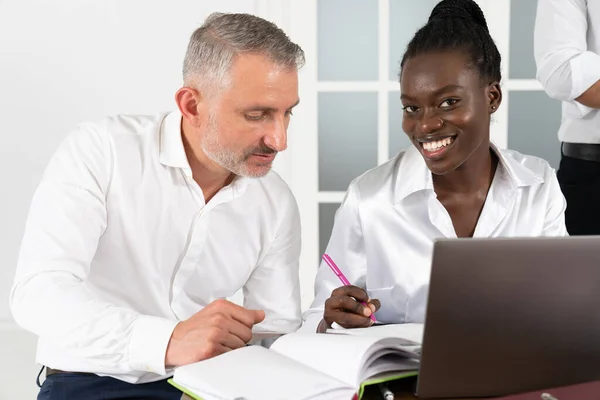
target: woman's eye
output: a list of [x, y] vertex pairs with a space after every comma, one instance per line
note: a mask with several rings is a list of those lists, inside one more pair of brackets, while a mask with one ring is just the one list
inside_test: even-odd
[[414, 106], [406, 105], [408, 106], [404, 106], [403, 109], [405, 113], [410, 114], [414, 113], [418, 111], [418, 108]]
[[440, 104], [441, 109], [442, 108], [449, 107], [457, 103], [459, 101], [456, 99], [448, 99], [444, 101]]

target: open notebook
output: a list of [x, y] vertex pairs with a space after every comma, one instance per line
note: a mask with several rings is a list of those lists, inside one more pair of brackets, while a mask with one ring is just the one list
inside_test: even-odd
[[424, 324], [418, 323], [405, 323], [403, 324], [385, 324], [375, 325], [365, 328], [357, 328], [345, 329], [340, 327], [333, 329], [328, 329], [327, 333], [341, 334], [358, 336], [381, 337], [396, 337], [408, 340], [419, 346], [423, 343]]
[[280, 337], [269, 349], [259, 346], [247, 346], [201, 362], [177, 368], [170, 382], [192, 398], [207, 400], [284, 400], [288, 399], [301, 400], [317, 399], [332, 400], [350, 400], [356, 394], [361, 397], [365, 386], [409, 376], [416, 376], [418, 368], [418, 355], [410, 350], [414, 343], [399, 337], [384, 337], [306, 333], [292, 333]]

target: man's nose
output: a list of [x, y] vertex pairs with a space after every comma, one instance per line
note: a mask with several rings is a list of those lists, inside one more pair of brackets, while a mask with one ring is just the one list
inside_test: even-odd
[[269, 147], [279, 152], [284, 151], [287, 147], [287, 125], [283, 118], [277, 118], [273, 123], [271, 127], [264, 140], [264, 143]]

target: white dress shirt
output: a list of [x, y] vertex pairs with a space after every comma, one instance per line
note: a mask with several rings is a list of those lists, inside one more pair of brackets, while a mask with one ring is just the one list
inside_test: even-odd
[[[353, 285], [365, 288], [370, 297], [380, 299], [381, 307], [376, 313], [377, 320], [387, 323], [424, 322], [433, 248], [435, 238], [457, 238], [450, 216], [435, 195], [431, 173], [417, 149], [413, 145], [386, 163], [367, 172], [351, 183], [344, 200], [337, 212], [331, 237], [326, 251]], [[507, 150], [500, 150], [491, 145], [500, 159], [473, 237], [566, 236], [564, 213], [566, 205], [553, 169], [542, 159]], [[315, 299], [310, 309], [305, 312], [302, 330], [315, 331], [323, 315], [324, 302], [341, 283], [325, 263], [321, 263], [317, 273], [315, 285]]]
[[259, 179], [238, 178], [220, 190], [206, 205], [201, 189], [193, 179], [183, 145], [180, 128], [181, 114], [175, 112], [154, 116], [120, 116], [80, 125], [61, 145], [53, 157], [33, 198], [20, 253], [15, 281], [11, 295], [11, 309], [18, 324], [40, 336], [37, 355], [38, 362], [49, 367], [69, 371], [98, 373], [134, 383], [159, 380], [173, 373], [164, 366], [167, 343], [177, 322], [188, 318], [216, 299], [229, 297], [243, 287], [244, 307], [265, 310], [266, 318], [257, 328], [288, 333], [297, 329], [301, 322], [299, 281], [300, 227], [298, 208], [290, 189], [274, 171]]
[[562, 100], [562, 121], [558, 134], [560, 141], [576, 143], [600, 143], [600, 110], [588, 107], [574, 100], [600, 79], [600, 0], [538, 0], [534, 34], [534, 50], [537, 67], [537, 77], [550, 97]]

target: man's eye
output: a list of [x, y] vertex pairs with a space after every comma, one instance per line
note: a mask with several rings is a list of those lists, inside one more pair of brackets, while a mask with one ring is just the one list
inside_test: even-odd
[[293, 110], [288, 110], [287, 112], [286, 110], [286, 115], [291, 116], [293, 116], [294, 115], [292, 111]]
[[404, 106], [403, 109], [405, 113], [410, 114], [414, 113], [418, 111], [418, 108], [414, 106], [406, 105], [408, 106]]
[[252, 114], [246, 114], [246, 119], [247, 119], [251, 121], [259, 121], [263, 119], [264, 115], [262, 114], [258, 115]]
[[441, 108], [444, 108], [449, 107], [457, 103], [458, 101], [458, 99], [446, 99], [448, 100], [444, 100], [440, 105]]

